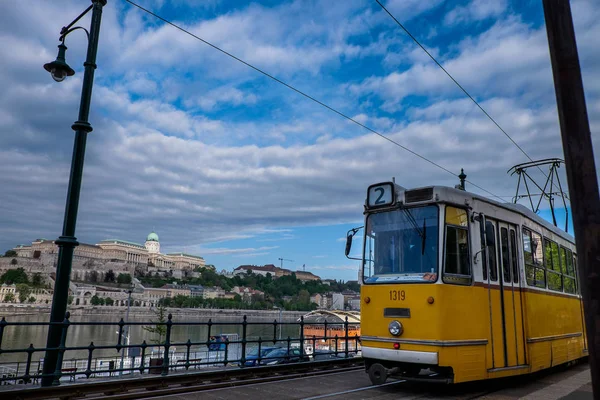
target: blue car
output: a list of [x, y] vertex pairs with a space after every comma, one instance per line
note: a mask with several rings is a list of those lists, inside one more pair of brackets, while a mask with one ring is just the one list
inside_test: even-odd
[[[246, 356], [245, 366], [259, 366], [258, 353], [258, 348], [254, 348], [249, 350]], [[266, 355], [274, 350], [280, 349], [277, 347], [272, 347], [265, 346], [260, 348], [260, 358], [263, 359]]]

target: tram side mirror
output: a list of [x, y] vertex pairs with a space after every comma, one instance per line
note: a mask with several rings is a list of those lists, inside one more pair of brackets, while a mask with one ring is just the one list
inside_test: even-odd
[[364, 227], [359, 227], [351, 229], [347, 232], [347, 236], [345, 250], [345, 256], [349, 259], [361, 260], [361, 258], [357, 258], [349, 256], [352, 245], [353, 236], [361, 229]]
[[486, 246], [494, 246], [495, 244], [495, 236], [494, 232], [493, 225], [489, 224], [486, 224], [485, 235], [486, 242]]
[[350, 252], [352, 245], [353, 235], [348, 235], [347, 237], [345, 249], [345, 255], [348, 256]]

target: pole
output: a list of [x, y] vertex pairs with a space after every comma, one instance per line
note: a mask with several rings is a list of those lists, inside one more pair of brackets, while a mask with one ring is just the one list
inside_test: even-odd
[[600, 361], [600, 199], [589, 124], [586, 107], [580, 67], [569, 0], [544, 0], [543, 2], [550, 52], [565, 161], [566, 171], [571, 202], [573, 223], [578, 257], [578, 264], [588, 341], [589, 359], [594, 399], [600, 400], [600, 379], [598, 365]]
[[57, 324], [49, 326], [46, 348], [55, 350], [46, 350], [43, 368], [42, 386], [52, 386], [54, 379], [54, 374], [61, 369], [61, 365], [57, 365], [58, 357], [58, 349], [61, 339], [62, 326], [56, 325], [64, 320], [66, 312], [74, 248], [79, 244], [75, 236], [75, 232], [83, 169], [87, 134], [93, 130], [88, 121], [91, 99], [101, 19], [102, 9], [106, 4], [107, 0], [92, 0], [93, 6], [87, 53], [86, 57], [82, 91], [78, 120], [71, 126], [75, 133], [75, 137], [63, 226], [62, 235], [54, 242], [59, 246], [56, 275], [50, 318], [50, 322]]
[[[127, 306], [126, 317], [125, 322], [128, 322], [130, 307], [131, 301], [132, 289], [128, 290], [128, 301]], [[121, 353], [120, 368], [120, 374], [118, 375], [122, 376], [124, 363], [124, 357], [125, 349], [122, 349]], [[125, 327], [125, 333], [124, 335], [126, 339], [126, 344], [129, 345], [129, 327], [127, 324]], [[129, 356], [129, 348], [128, 346], [126, 350], [128, 354]]]
[[282, 324], [281, 326], [282, 318], [282, 310], [283, 309], [279, 308], [279, 321], [280, 325], [279, 328], [279, 340], [281, 340], [282, 334]]

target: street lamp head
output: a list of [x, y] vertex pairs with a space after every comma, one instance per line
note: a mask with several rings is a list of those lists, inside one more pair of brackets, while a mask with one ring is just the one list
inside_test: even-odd
[[60, 82], [64, 80], [68, 76], [74, 75], [75, 71], [66, 63], [65, 58], [65, 54], [67, 47], [62, 43], [57, 47], [59, 48], [58, 55], [55, 61], [48, 63], [44, 65], [44, 69], [47, 70], [55, 81]]

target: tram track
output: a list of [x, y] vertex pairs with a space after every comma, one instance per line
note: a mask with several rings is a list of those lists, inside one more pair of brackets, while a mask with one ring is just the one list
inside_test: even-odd
[[286, 381], [303, 378], [359, 371], [364, 368], [362, 359], [344, 359], [340, 360], [323, 361], [252, 368], [237, 369], [195, 373], [186, 373], [155, 377], [151, 376], [139, 377], [132, 379], [119, 379], [73, 384], [67, 384], [55, 387], [0, 391], [0, 397], [4, 400], [48, 400], [52, 399], [71, 400], [79, 399], [92, 400], [129, 400], [157, 398], [165, 396], [208, 391], [236, 387], [271, 383], [278, 381]]

